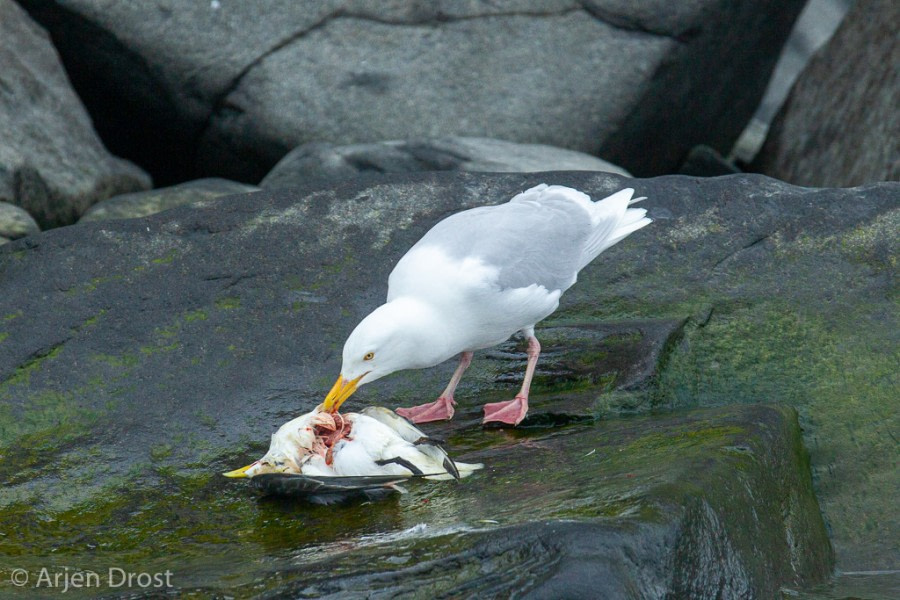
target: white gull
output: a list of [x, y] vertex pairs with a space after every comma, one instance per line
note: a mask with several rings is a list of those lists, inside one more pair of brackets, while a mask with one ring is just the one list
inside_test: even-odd
[[401, 258], [389, 277], [387, 301], [361, 321], [344, 344], [341, 373], [324, 402], [324, 409], [335, 412], [358, 387], [400, 370], [426, 368], [460, 355], [459, 364], [446, 389], [435, 402], [396, 411], [417, 423], [453, 418], [454, 392], [475, 351], [497, 345], [520, 331], [528, 341], [527, 362], [522, 388], [513, 400], [484, 405], [484, 421], [517, 425], [527, 414], [529, 389], [541, 348], [533, 327], [557, 309], [561, 295], [576, 282], [579, 271], [608, 248], [651, 222], [644, 209], [630, 208], [634, 191], [628, 187], [594, 203], [588, 195], [568, 187], [542, 184], [517, 195], [504, 204], [474, 208], [454, 214], [438, 223]]

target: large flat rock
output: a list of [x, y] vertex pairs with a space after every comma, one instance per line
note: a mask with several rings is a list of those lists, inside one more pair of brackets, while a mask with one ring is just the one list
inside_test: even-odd
[[[0, 492], [4, 522], [10, 528], [2, 539], [7, 553], [43, 556], [60, 547], [68, 557], [103, 547], [102, 560], [146, 559], [169, 565], [160, 555], [171, 551], [198, 585], [241, 586], [216, 579], [246, 568], [249, 555], [258, 567], [269, 549], [277, 561], [382, 540], [402, 544], [401, 531], [420, 523], [437, 526], [437, 521], [413, 521], [411, 497], [418, 497], [441, 512], [450, 554], [457, 526], [476, 497], [488, 493], [475, 478], [455, 487], [428, 488], [428, 496], [404, 496], [401, 504], [366, 506], [337, 518], [319, 511], [296, 523], [296, 507], [251, 501], [244, 489], [226, 486], [214, 474], [262, 451], [276, 426], [319, 403], [338, 371], [343, 340], [356, 322], [384, 298], [387, 274], [401, 254], [436, 220], [463, 207], [498, 202], [542, 181], [567, 184], [600, 196], [625, 186], [635, 186], [656, 222], [605, 253], [582, 273], [560, 310], [537, 330], [547, 349], [525, 433], [481, 432], [477, 419], [481, 404], [515, 393], [522, 351], [514, 342], [480, 354], [462, 383], [458, 424], [434, 426], [461, 458], [482, 459], [512, 481], [529, 480], [531, 464], [513, 466], [505, 452], [524, 452], [534, 440], [556, 438], [554, 425], [565, 442], [554, 468], [602, 443], [604, 427], [635, 427], [638, 436], [685, 417], [679, 411], [706, 406], [768, 402], [794, 406], [810, 453], [813, 481], [843, 570], [890, 569], [897, 476], [890, 432], [896, 421], [896, 284], [893, 278], [900, 185], [834, 190], [798, 188], [759, 176], [627, 180], [601, 173], [475, 174], [445, 173], [362, 178], [323, 188], [264, 191], [181, 207], [146, 218], [97, 222], [37, 234], [0, 246], [0, 470], [6, 483]], [[389, 407], [432, 398], [444, 385], [454, 366], [398, 374], [361, 389], [352, 402], [387, 404]], [[538, 493], [531, 504], [513, 503], [507, 518], [480, 517], [523, 526], [522, 537], [538, 540], [560, 520]], [[555, 485], [577, 498], [585, 480], [566, 466]], [[764, 408], [702, 417], [716, 423], [760, 410], [790, 427], [790, 414]], [[216, 549], [221, 560], [213, 571], [194, 544]], [[733, 486], [742, 476], [722, 465], [713, 470]], [[609, 523], [595, 513], [585, 517], [598, 532]], [[687, 511], [690, 495], [674, 495], [671, 505]], [[541, 463], [540, 446], [517, 457]], [[762, 582], [741, 558], [747, 581]], [[234, 541], [255, 539], [254, 555]], [[619, 417], [661, 411], [660, 422], [649, 417]], [[728, 429], [726, 445], [742, 444]], [[451, 488], [461, 504], [443, 500]]]
[[139, 161], [166, 182], [213, 175], [256, 184], [283, 155], [304, 142], [326, 142], [341, 145], [430, 136], [464, 135], [552, 145], [595, 154], [640, 175], [654, 175], [674, 171], [692, 146], [706, 142], [725, 154], [753, 112], [803, 0], [693, 0], [689, 2], [598, 0], [507, 0], [500, 2], [330, 0], [326, 2], [201, 2], [174, 0], [152, 3], [93, 0], [23, 0], [22, 4], [50, 30], [79, 91], [95, 115], [100, 131], [113, 148]]
[[584, 153], [540, 144], [521, 144], [496, 139], [448, 136], [444, 137], [340, 146], [324, 143], [304, 144], [285, 155], [260, 183], [261, 188], [294, 187], [314, 180], [347, 178], [363, 173], [398, 173], [430, 171], [530, 172], [572, 170], [600, 171], [630, 176], [628, 172], [610, 163]]

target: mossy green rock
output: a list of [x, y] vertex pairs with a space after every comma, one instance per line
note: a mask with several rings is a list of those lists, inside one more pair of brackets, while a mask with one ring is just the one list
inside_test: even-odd
[[158, 486], [123, 486], [102, 497], [44, 520], [24, 505], [7, 506], [0, 547], [13, 565], [37, 575], [44, 566], [56, 572], [68, 565], [105, 574], [111, 564], [127, 571], [172, 571], [172, 583], [183, 594], [254, 597], [263, 591], [286, 597], [353, 596], [375, 591], [379, 597], [504, 596], [515, 591], [532, 598], [665, 598], [772, 598], [783, 585], [804, 586], [826, 579], [832, 564], [831, 550], [814, 495], [794, 410], [782, 407], [744, 406], [513, 431], [485, 431], [470, 417], [443, 428], [460, 459], [486, 461], [486, 469], [460, 483], [413, 482], [406, 495], [397, 494], [374, 503], [357, 501], [333, 506], [311, 506], [294, 499], [262, 498], [247, 485], [210, 474], [187, 477], [174, 475]]
[[248, 193], [259, 190], [258, 187], [218, 178], [207, 178], [187, 182], [168, 187], [117, 195], [94, 205], [79, 219], [79, 223], [102, 220], [143, 217], [182, 205], [201, 203], [221, 196]]
[[39, 227], [32, 217], [23, 209], [15, 205], [0, 201], [0, 235], [6, 242], [10, 239], [16, 239], [39, 231]]
[[[596, 173], [508, 174], [409, 174], [213, 200], [141, 219], [100, 222], [33, 235], [0, 247], [0, 512], [7, 527], [3, 551], [32, 567], [58, 554], [81, 569], [111, 565], [175, 566], [181, 588], [256, 593], [255, 579], [263, 588], [320, 584], [337, 577], [336, 589], [353, 589], [353, 580], [376, 586], [375, 572], [402, 572], [447, 591], [466, 584], [434, 575], [439, 556], [461, 556], [473, 548], [496, 548], [483, 569], [498, 576], [518, 556], [542, 564], [513, 540], [542, 540], [539, 547], [560, 547], [565, 564], [620, 565], [600, 550], [566, 555], [572, 545], [605, 539], [629, 556], [634, 540], [667, 539], [687, 551], [707, 552], [707, 569], [717, 565], [728, 571], [727, 579], [700, 579], [705, 594], [733, 581], [734, 597], [784, 585], [803, 585], [828, 569], [828, 546], [820, 536], [814, 502], [804, 491], [805, 466], [789, 410], [746, 407], [685, 414], [680, 409], [716, 405], [771, 403], [794, 406], [811, 453], [813, 483], [830, 527], [839, 565], [847, 570], [889, 569], [896, 538], [896, 269], [900, 185], [882, 184], [848, 190], [813, 190], [793, 187], [761, 176], [732, 176], [707, 180], [673, 176], [643, 181]], [[460, 459], [484, 460], [490, 469], [459, 485], [414, 485], [411, 495], [339, 509], [255, 499], [248, 489], [216, 475], [261, 453], [273, 429], [299, 411], [311, 410], [338, 375], [341, 345], [352, 326], [383, 299], [391, 266], [436, 220], [460, 208], [502, 201], [539, 182], [561, 183], [601, 196], [629, 184], [645, 202], [656, 222], [605, 253], [582, 272], [558, 312], [538, 328], [547, 349], [537, 380], [529, 429], [523, 432], [481, 432], [477, 407], [514, 391], [523, 362], [514, 343], [479, 355], [461, 386], [459, 424], [432, 428]], [[363, 388], [350, 403], [393, 406], [429, 399], [443, 387], [454, 366], [402, 373]], [[737, 523], [719, 509], [724, 488], [745, 516], [756, 512], [761, 527], [730, 525], [727, 546], [706, 546], [687, 523]], [[784, 557], [782, 541], [800, 538], [812, 563], [778, 560], [771, 576], [749, 549]], [[679, 437], [693, 418], [723, 430], [710, 444], [684, 448]], [[695, 554], [671, 554], [671, 545], [657, 543], [653, 561], [667, 566], [695, 564]], [[794, 492], [803, 527], [773, 517]], [[579, 460], [595, 448], [611, 461], [578, 471]], [[667, 570], [666, 589], [688, 589], [690, 576]], [[326, 573], [324, 565], [343, 548], [364, 548], [340, 557], [340, 569]], [[476, 519], [499, 520], [503, 536], [490, 536]], [[634, 487], [607, 475], [619, 467], [635, 474]], [[679, 461], [671, 476], [653, 471], [655, 462]], [[623, 586], [644, 571], [615, 567]], [[536, 595], [554, 574], [544, 572], [529, 583]], [[290, 573], [290, 563], [302, 559], [308, 573]], [[429, 535], [400, 533], [423, 522]], [[572, 543], [552, 546], [553, 532]], [[564, 511], [558, 499], [575, 499]]]

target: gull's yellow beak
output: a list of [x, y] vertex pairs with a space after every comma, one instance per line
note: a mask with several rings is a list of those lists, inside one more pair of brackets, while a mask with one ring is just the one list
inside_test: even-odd
[[251, 464], [241, 468], [222, 474], [226, 477], [233, 478], [247, 478], [252, 476], [247, 474], [247, 471], [257, 465], [259, 461], [258, 461]]
[[351, 380], [345, 380], [343, 376], [339, 376], [336, 382], [326, 397], [322, 405], [325, 411], [330, 412], [336, 412], [345, 400], [351, 396], [356, 391], [359, 380], [365, 375], [363, 375]]

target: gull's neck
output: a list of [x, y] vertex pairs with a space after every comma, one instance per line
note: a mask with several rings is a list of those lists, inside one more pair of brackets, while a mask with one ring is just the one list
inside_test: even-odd
[[444, 319], [438, 310], [425, 300], [409, 296], [400, 296], [384, 304], [378, 310], [383, 312], [404, 335], [415, 348], [414, 366], [405, 368], [423, 368], [436, 365], [450, 358], [458, 353], [453, 324]]

